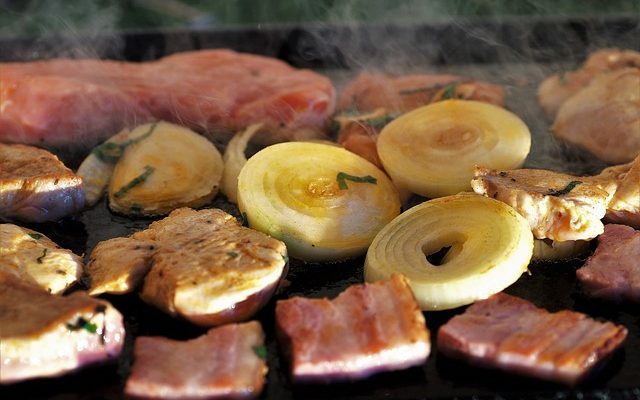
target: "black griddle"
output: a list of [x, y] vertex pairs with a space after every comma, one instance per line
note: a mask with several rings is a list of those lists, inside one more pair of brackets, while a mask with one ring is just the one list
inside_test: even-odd
[[[266, 28], [235, 28], [201, 31], [129, 32], [96, 37], [89, 42], [68, 36], [37, 38], [0, 38], [0, 61], [21, 61], [58, 56], [92, 56], [136, 61], [152, 59], [178, 51], [223, 47], [281, 58], [295, 66], [313, 68], [330, 76], [339, 87], [364, 67], [397, 72], [450, 72], [503, 84], [507, 90], [507, 106], [527, 123], [533, 135], [532, 150], [524, 166], [553, 169], [577, 174], [598, 172], [605, 165], [582, 153], [555, 143], [548, 132], [549, 126], [536, 102], [535, 93], [538, 84], [547, 74], [579, 65], [590, 51], [603, 47], [622, 47], [640, 50], [640, 17], [615, 17], [603, 18], [563, 18], [447, 21], [408, 25], [273, 26]], [[587, 254], [581, 258], [560, 262], [535, 263], [507, 292], [524, 298], [551, 311], [570, 309], [626, 326], [629, 331], [627, 342], [596, 373], [574, 388], [488, 369], [472, 367], [439, 354], [435, 336], [437, 328], [464, 309], [424, 313], [432, 335], [433, 351], [426, 364], [403, 371], [385, 373], [360, 381], [327, 385], [293, 385], [288, 377], [286, 360], [280, 357], [274, 333], [275, 301], [293, 296], [334, 297], [350, 285], [362, 282], [364, 257], [336, 264], [307, 264], [292, 258], [286, 286], [254, 317], [262, 322], [267, 336], [269, 375], [262, 399], [417, 399], [421, 398], [568, 399], [640, 399], [640, 306], [630, 304], [614, 304], [593, 300], [585, 296], [575, 278], [575, 270], [585, 262]], [[0, 387], [0, 399], [122, 399], [124, 384], [130, 370], [132, 345], [137, 335], [158, 335], [187, 340], [203, 334], [206, 330], [166, 315], [141, 301], [135, 293], [123, 296], [103, 296], [124, 314], [127, 334], [123, 355], [114, 363], [92, 367], [60, 378], [41, 379]], [[128, 218], [110, 213], [104, 200], [79, 215], [58, 222], [28, 226], [46, 234], [60, 245], [86, 257], [99, 241], [144, 229], [153, 220]], [[239, 217], [237, 209], [220, 194], [209, 207], [219, 207]], [[68, 164], [76, 165], [82, 155], [63, 149], [55, 150]], [[414, 204], [425, 199], [414, 198]]]

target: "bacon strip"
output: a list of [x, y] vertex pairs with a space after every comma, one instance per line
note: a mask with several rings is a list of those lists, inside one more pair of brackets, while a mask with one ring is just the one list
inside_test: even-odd
[[640, 231], [624, 225], [609, 224], [605, 226], [604, 233], [598, 237], [598, 246], [592, 256], [588, 259], [583, 267], [576, 271], [577, 278], [581, 281], [585, 289], [592, 296], [617, 301], [625, 299], [640, 303]]
[[390, 281], [352, 286], [333, 300], [323, 299], [309, 299], [297, 297], [280, 301], [276, 304], [276, 320], [280, 341], [290, 356], [293, 381], [326, 381], [359, 378], [364, 378], [380, 371], [403, 369], [424, 363], [430, 352], [430, 339], [424, 318], [404, 277], [394, 275]]
[[439, 329], [437, 338], [438, 349], [447, 356], [464, 359], [472, 363], [515, 372], [525, 375], [559, 382], [573, 386], [586, 376], [593, 367], [621, 346], [627, 334], [627, 328], [608, 322], [602, 323], [592, 319], [583, 314], [564, 310], [553, 314], [536, 307], [528, 301], [502, 293], [498, 293], [485, 300], [474, 303], [462, 314], [454, 317]]
[[183, 398], [197, 399], [228, 398], [253, 398], [259, 395], [262, 390], [267, 370], [266, 361], [259, 356], [260, 349], [264, 344], [264, 334], [257, 320], [243, 324], [231, 324], [209, 330], [207, 334], [189, 341], [177, 341], [161, 337], [138, 337], [134, 346], [134, 360], [131, 373], [126, 383], [124, 394], [138, 398], [170, 399]]

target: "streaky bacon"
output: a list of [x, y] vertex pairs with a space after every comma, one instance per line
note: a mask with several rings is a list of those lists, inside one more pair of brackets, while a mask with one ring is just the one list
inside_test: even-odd
[[231, 324], [209, 330], [206, 334], [193, 340], [179, 341], [161, 337], [137, 337], [134, 347], [134, 360], [131, 373], [125, 385], [125, 394], [137, 398], [171, 399], [182, 398], [196, 399], [229, 398], [253, 398], [259, 395], [262, 390], [267, 370], [266, 361], [262, 359], [257, 348], [264, 346], [264, 335], [260, 322], [253, 321], [242, 324]]
[[125, 128], [156, 120], [170, 121], [210, 135], [217, 139], [228, 139], [234, 132], [257, 122], [263, 122], [263, 130], [254, 139], [267, 143], [285, 139], [316, 137], [320, 135], [335, 107], [335, 91], [330, 79], [311, 71], [296, 69], [277, 59], [218, 49], [173, 54], [156, 61], [137, 63], [102, 60], [84, 60], [56, 59], [32, 62], [0, 63], [0, 142], [50, 145], [93, 145]]
[[430, 339], [423, 315], [405, 278], [395, 274], [391, 280], [352, 286], [333, 300], [321, 299], [294, 298], [278, 301], [276, 307], [276, 321], [280, 341], [290, 358], [292, 377], [293, 381], [326, 381], [363, 378], [382, 371], [402, 369], [423, 364], [430, 353]]
[[598, 237], [598, 245], [594, 253], [576, 273], [577, 277], [590, 296], [617, 301], [628, 300], [640, 303], [640, 232], [628, 226], [615, 224], [607, 224], [604, 229], [604, 233]]
[[502, 293], [498, 293], [469, 307], [463, 314], [455, 316], [438, 330], [437, 341], [438, 349], [445, 355], [466, 360], [471, 363], [515, 372], [532, 377], [555, 381], [569, 385], [574, 385], [582, 379], [600, 362], [621, 346], [627, 335], [627, 331], [625, 327], [608, 322], [598, 322], [581, 313], [566, 310], [554, 313], [538, 308], [526, 300]]

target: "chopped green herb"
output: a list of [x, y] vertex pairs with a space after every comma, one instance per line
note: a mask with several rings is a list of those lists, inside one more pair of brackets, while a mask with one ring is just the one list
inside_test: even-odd
[[246, 212], [243, 212], [242, 215], [242, 226], [247, 227], [249, 227], [249, 221]]
[[42, 234], [36, 233], [30, 233], [28, 234], [32, 239], [37, 240], [41, 239], [43, 236]]
[[106, 142], [95, 147], [93, 151], [97, 158], [106, 163], [115, 164], [120, 159], [123, 154], [125, 149], [130, 145], [141, 141], [151, 135], [157, 126], [157, 122], [152, 124], [147, 132], [137, 137], [121, 143]]
[[238, 253], [234, 251], [228, 251], [226, 254], [232, 258], [235, 258], [239, 256], [239, 253]]
[[284, 259], [285, 264], [288, 264], [289, 262], [289, 256], [287, 255], [282, 255], [283, 261]]
[[36, 260], [38, 264], [42, 264], [44, 257], [46, 257], [48, 249], [44, 247], [42, 255], [36, 259]]
[[547, 194], [547, 195], [552, 196], [560, 196], [564, 195], [568, 193], [576, 187], [577, 185], [583, 183], [580, 181], [570, 181], [565, 188], [555, 191], [551, 188]]
[[75, 323], [71, 324], [67, 323], [66, 325], [67, 329], [71, 330], [72, 331], [76, 331], [82, 329], [86, 330], [88, 332], [93, 334], [97, 333], [97, 325], [88, 321], [84, 318], [79, 316]]
[[455, 84], [448, 84], [444, 89], [442, 97], [443, 100], [450, 99], [455, 99], [456, 91], [455, 92], [456, 86]]
[[126, 193], [134, 187], [139, 185], [146, 181], [146, 180], [156, 169], [148, 165], [144, 167], [144, 172], [143, 172], [128, 183], [119, 189], [114, 195], [115, 198], [120, 198]]
[[253, 350], [258, 357], [264, 360], [266, 360], [268, 354], [266, 346], [262, 345], [258, 346], [254, 346], [253, 349]]
[[349, 188], [348, 187], [345, 180], [349, 180], [353, 182], [366, 183], [377, 184], [377, 179], [374, 177], [369, 175], [360, 177], [356, 176], [350, 175], [344, 172], [339, 172], [337, 175], [337, 179], [338, 185], [341, 190], [345, 190]]

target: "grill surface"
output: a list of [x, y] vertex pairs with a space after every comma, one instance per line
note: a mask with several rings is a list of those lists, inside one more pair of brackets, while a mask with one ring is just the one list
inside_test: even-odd
[[[354, 32], [341, 27], [306, 30], [285, 27], [266, 31], [184, 32], [125, 34], [115, 47], [103, 46], [101, 56], [122, 56], [134, 60], [151, 58], [179, 50], [222, 46], [281, 57], [297, 66], [313, 67], [329, 75], [339, 87], [358, 71], [347, 67], [363, 64], [364, 56], [394, 71], [417, 72], [446, 71], [502, 84], [507, 88], [507, 106], [527, 123], [533, 135], [533, 146], [525, 166], [579, 173], [598, 172], [604, 165], [576, 152], [568, 152], [553, 141], [548, 131], [549, 126], [536, 102], [535, 91], [540, 81], [550, 72], [575, 66], [577, 60], [582, 60], [589, 49], [606, 46], [638, 48], [638, 21], [626, 19], [603, 20], [515, 22], [474, 22], [469, 25], [452, 24], [390, 28], [399, 35], [413, 35], [415, 48], [430, 49], [405, 64], [376, 51], [371, 42], [383, 27], [359, 28]], [[366, 380], [347, 384], [321, 385], [292, 385], [288, 378], [286, 361], [279, 357], [274, 328], [275, 300], [298, 295], [310, 297], [333, 297], [350, 285], [363, 281], [363, 257], [339, 264], [305, 264], [293, 259], [287, 279], [290, 283], [255, 317], [263, 323], [267, 336], [269, 375], [263, 398], [274, 399], [302, 398], [307, 399], [455, 398], [466, 397], [514, 398], [640, 398], [640, 313], [637, 305], [614, 305], [590, 299], [583, 295], [575, 278], [575, 270], [583, 264], [584, 258], [566, 262], [534, 264], [507, 292], [524, 298], [551, 311], [570, 309], [625, 325], [630, 332], [624, 348], [613, 356], [599, 372], [578, 387], [570, 389], [559, 385], [466, 365], [438, 354], [435, 337], [438, 327], [461, 310], [425, 313], [427, 324], [433, 335], [434, 350], [425, 365], [404, 371], [381, 374]], [[205, 330], [172, 318], [143, 303], [135, 294], [123, 296], [106, 296], [125, 316], [127, 338], [123, 355], [116, 364], [93, 367], [65, 377], [32, 381], [0, 388], [0, 399], [119, 399], [130, 367], [132, 346], [136, 335], [158, 335], [187, 340], [202, 334]], [[146, 227], [152, 220], [127, 218], [111, 214], [104, 200], [77, 217], [53, 223], [29, 226], [48, 235], [59, 244], [87, 257], [97, 242], [108, 238], [126, 235]], [[1, 58], [17, 60], [51, 56], [39, 40], [4, 40]], [[335, 46], [336, 38], [358, 38], [357, 52], [349, 53]], [[236, 208], [219, 195], [212, 205], [239, 216]], [[62, 150], [62, 156], [72, 164], [78, 160]], [[516, 49], [522, 43], [527, 44], [526, 51]], [[76, 54], [71, 47], [61, 54]], [[417, 39], [430, 37], [429, 42], [422, 43]], [[487, 41], [489, 33], [495, 42]]]

